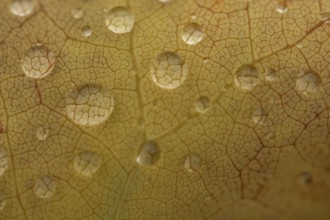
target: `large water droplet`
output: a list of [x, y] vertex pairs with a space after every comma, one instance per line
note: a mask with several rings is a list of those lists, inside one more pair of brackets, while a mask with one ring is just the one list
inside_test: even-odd
[[71, 11], [72, 18], [73, 17], [75, 19], [81, 19], [83, 17], [84, 13], [84, 11], [82, 9], [78, 8], [74, 9]]
[[201, 26], [198, 24], [194, 22], [193, 23], [189, 23], [184, 26], [182, 34], [182, 38], [184, 42], [190, 45], [194, 45], [200, 42], [203, 38], [204, 34]]
[[114, 109], [114, 99], [110, 93], [108, 89], [94, 84], [87, 84], [79, 88], [74, 88], [68, 95], [66, 101], [67, 113], [69, 118], [74, 122], [78, 124], [88, 126], [97, 125], [102, 123], [106, 121], [112, 113]]
[[84, 27], [83, 25], [81, 32], [82, 36], [87, 37], [89, 37], [92, 33], [92, 29], [89, 25], [85, 25]]
[[17, 16], [19, 16], [21, 17], [30, 15], [32, 13], [35, 6], [35, 0], [12, 0], [11, 4], [10, 5], [10, 9], [11, 13]]
[[164, 52], [160, 54], [152, 61], [152, 62], [150, 70], [152, 79], [159, 87], [166, 89], [174, 89], [180, 86], [185, 80], [188, 74], [188, 67], [178, 54], [174, 52]]
[[133, 28], [135, 20], [135, 18], [133, 14], [125, 7], [120, 6], [112, 9], [106, 14], [105, 19], [105, 23], [108, 29], [115, 33], [119, 33], [119, 34], [131, 32]]
[[9, 166], [9, 162], [6, 150], [4, 149], [6, 148], [0, 147], [0, 177], [3, 176], [3, 175], [8, 168]]
[[271, 124], [271, 122], [269, 118], [268, 117], [268, 113], [265, 109], [261, 108], [256, 108], [256, 109], [253, 114], [252, 118], [255, 124], [258, 124], [264, 126], [270, 126]]
[[281, 2], [277, 4], [276, 9], [278, 13], [283, 14], [287, 13], [288, 9], [287, 4], [285, 2]]
[[242, 65], [236, 72], [235, 80], [234, 81], [236, 86], [244, 90], [249, 91], [253, 90], [253, 89], [259, 82], [259, 73], [255, 66], [251, 65]]
[[21, 62], [21, 66], [26, 76], [33, 78], [38, 78], [36, 79], [42, 78], [50, 74], [54, 68], [55, 64], [55, 57], [53, 53], [46, 47], [44, 46], [38, 45], [30, 48], [29, 48], [23, 56]]
[[192, 154], [188, 156], [187, 156], [184, 163], [184, 167], [187, 171], [192, 172], [198, 171], [200, 169], [202, 162], [199, 156], [195, 155], [196, 154]]
[[95, 174], [97, 172], [101, 165], [101, 161], [100, 157], [93, 152], [88, 150], [79, 154], [74, 157], [73, 166], [75, 171], [81, 175], [86, 176], [91, 176]]
[[196, 100], [195, 105], [196, 111], [202, 113], [206, 112], [210, 107], [211, 105], [210, 99], [209, 98], [205, 96], [202, 96]]
[[34, 194], [40, 198], [49, 198], [55, 194], [57, 190], [57, 181], [52, 177], [46, 175], [41, 177], [36, 181], [34, 188]]
[[309, 72], [305, 72], [304, 75], [296, 79], [296, 90], [300, 92], [305, 95], [309, 95], [315, 93], [317, 93], [322, 82], [321, 78], [320, 77], [316, 72], [312, 71], [307, 71]]
[[137, 158], [136, 157], [136, 162], [141, 165], [151, 165], [156, 163], [159, 159], [160, 155], [160, 151], [158, 146], [155, 142], [149, 141], [144, 144], [143, 145]]
[[36, 130], [36, 137], [40, 140], [42, 140], [40, 141], [46, 140], [49, 135], [49, 129], [44, 127], [38, 127]]

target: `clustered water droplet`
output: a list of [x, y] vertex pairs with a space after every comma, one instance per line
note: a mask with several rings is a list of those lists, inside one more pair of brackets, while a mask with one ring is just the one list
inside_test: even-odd
[[56, 193], [57, 189], [57, 184], [58, 186], [57, 179], [56, 181], [53, 177], [46, 175], [44, 176], [43, 176], [38, 179], [37, 180], [34, 186], [34, 194], [40, 198], [46, 199], [51, 197]]
[[85, 25], [84, 27], [83, 25], [81, 32], [82, 36], [87, 37], [89, 37], [92, 33], [92, 29], [89, 25]]
[[135, 16], [125, 7], [120, 6], [118, 7], [113, 8], [109, 11], [108, 11], [105, 17], [105, 23], [106, 25], [109, 30], [115, 33], [121, 34], [131, 32], [134, 26], [135, 20]]
[[4, 147], [0, 147], [0, 177], [3, 176], [3, 175], [8, 168], [9, 166], [9, 162], [8, 158], [7, 153]]
[[84, 176], [91, 176], [95, 174], [97, 172], [101, 165], [101, 158], [93, 152], [91, 151], [87, 150], [79, 154], [74, 157], [73, 166], [75, 171], [81, 175]]
[[18, 16], [22, 17], [30, 15], [33, 11], [35, 6], [35, 0], [12, 0], [9, 9], [10, 7], [10, 12], [15, 15]]
[[184, 163], [184, 167], [187, 171], [191, 172], [195, 172], [199, 170], [202, 164], [202, 162], [200, 158], [200, 157], [195, 154], [190, 154], [192, 155], [187, 156]]
[[81, 87], [73, 89], [68, 95], [66, 101], [67, 116], [74, 122], [81, 125], [88, 126], [97, 125], [102, 123], [106, 121], [112, 113], [114, 109], [114, 99], [109, 90], [105, 88], [98, 85], [92, 84], [86, 84]]
[[163, 52], [156, 56], [156, 58], [152, 61], [150, 69], [151, 75], [152, 80], [160, 87], [164, 89], [174, 89], [180, 86], [185, 80], [188, 74], [188, 67], [182, 59], [177, 53], [173, 52]]
[[253, 90], [255, 86], [259, 83], [259, 73], [255, 66], [247, 64], [243, 65], [236, 71], [234, 82], [236, 86], [244, 90], [249, 91]]
[[296, 79], [296, 90], [300, 92], [304, 95], [308, 95], [317, 93], [322, 82], [321, 78], [320, 77], [316, 72], [312, 71], [308, 71], [304, 73], [304, 75]]
[[194, 22], [193, 23], [189, 23], [184, 26], [182, 34], [182, 40], [186, 43], [190, 45], [194, 45], [197, 44], [203, 39], [204, 35], [202, 28], [200, 25]]
[[160, 151], [158, 146], [155, 142], [149, 141], [145, 143], [144, 143], [141, 149], [137, 158], [136, 157], [136, 162], [141, 165], [152, 165], [156, 163], [159, 159], [160, 155]]
[[50, 74], [54, 68], [55, 64], [55, 57], [53, 53], [46, 47], [41, 45], [37, 45], [30, 48], [26, 51], [22, 58], [21, 62], [21, 66], [23, 71], [26, 76], [33, 78], [39, 79], [44, 77]]

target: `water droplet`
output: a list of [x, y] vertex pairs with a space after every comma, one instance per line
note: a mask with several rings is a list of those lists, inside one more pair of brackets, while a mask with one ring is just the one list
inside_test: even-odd
[[164, 52], [160, 54], [152, 61], [152, 62], [150, 70], [152, 79], [159, 87], [166, 89], [174, 89], [180, 86], [185, 80], [188, 74], [188, 70], [187, 66], [178, 54], [174, 52]]
[[173, 0], [158, 0], [159, 2], [164, 3], [168, 3], [172, 1]]
[[255, 124], [258, 124], [263, 126], [267, 126], [271, 125], [271, 122], [268, 117], [268, 112], [262, 108], [257, 108], [254, 112], [252, 118]]
[[278, 3], [276, 8], [277, 12], [279, 12], [281, 14], [285, 14], [288, 10], [287, 4], [284, 2], [280, 2], [282, 3]]
[[6, 148], [0, 147], [0, 177], [3, 176], [3, 175], [8, 168], [9, 166], [9, 161], [7, 155], [7, 153], [5, 149]]
[[101, 161], [100, 157], [93, 152], [88, 150], [87, 150], [74, 157], [73, 166], [75, 171], [81, 175], [86, 176], [91, 176], [95, 174], [97, 172], [101, 165]]
[[189, 23], [185, 25], [183, 29], [182, 38], [184, 42], [190, 45], [194, 45], [200, 42], [203, 38], [204, 34], [201, 26], [198, 24], [194, 22], [193, 23]]
[[155, 143], [151, 141], [149, 141], [144, 144], [143, 145], [137, 158], [136, 157], [136, 162], [141, 165], [152, 165], [156, 163], [159, 159], [160, 155], [160, 151], [158, 145]]
[[39, 140], [44, 141], [42, 140], [46, 140], [49, 135], [49, 129], [42, 127], [38, 127], [36, 130], [36, 136]]
[[112, 113], [114, 109], [114, 99], [110, 93], [108, 89], [94, 84], [87, 84], [78, 88], [74, 88], [68, 95], [66, 100], [66, 104], [68, 117], [78, 124], [86, 126], [98, 125], [106, 121]]
[[298, 183], [303, 186], [305, 186], [311, 184], [313, 181], [313, 177], [310, 172], [305, 172], [307, 171], [300, 173], [298, 176]]
[[50, 74], [54, 68], [55, 64], [55, 57], [53, 53], [46, 47], [44, 46], [39, 45], [29, 48], [23, 56], [21, 62], [21, 66], [23, 71], [26, 76], [39, 79], [44, 77]]
[[82, 36], [87, 37], [89, 37], [92, 33], [92, 28], [88, 25], [86, 25], [82, 27], [82, 33], [81, 31]]
[[196, 111], [202, 113], [206, 112], [210, 107], [211, 105], [210, 99], [209, 98], [205, 96], [202, 96], [196, 100], [195, 105]]
[[244, 90], [249, 91], [253, 90], [253, 89], [259, 82], [259, 73], [255, 66], [251, 65], [242, 65], [236, 72], [236, 76], [234, 81], [236, 86]]
[[57, 190], [57, 181], [52, 177], [46, 175], [41, 177], [36, 181], [34, 188], [34, 194], [40, 198], [49, 198], [55, 194]]
[[84, 13], [84, 11], [82, 9], [78, 8], [74, 9], [71, 11], [72, 18], [73, 17], [75, 19], [81, 19], [83, 17]]
[[198, 171], [200, 168], [202, 163], [201, 158], [194, 154], [190, 154], [192, 155], [187, 156], [184, 163], [184, 167], [187, 171], [191, 172]]
[[30, 15], [32, 13], [35, 6], [35, 0], [12, 0], [11, 4], [10, 5], [10, 9], [11, 13], [17, 16], [23, 17], [26, 16]]
[[330, 12], [326, 12], [321, 14], [321, 19], [322, 21], [326, 21], [330, 20]]
[[135, 20], [135, 16], [125, 7], [120, 6], [114, 8], [109, 11], [108, 12], [105, 17], [105, 23], [108, 29], [113, 32], [115, 33], [119, 33], [119, 34], [131, 32], [133, 28]]
[[277, 80], [278, 78], [277, 72], [273, 69], [271, 68], [269, 69], [268, 69], [265, 75], [265, 79], [268, 81], [273, 82]]
[[306, 95], [317, 93], [322, 82], [322, 81], [320, 77], [316, 72], [312, 71], [307, 71], [309, 72], [305, 72], [304, 75], [296, 79], [296, 90], [297, 90], [303, 94]]

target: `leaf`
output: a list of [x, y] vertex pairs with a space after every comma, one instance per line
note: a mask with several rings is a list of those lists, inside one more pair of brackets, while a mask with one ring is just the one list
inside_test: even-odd
[[262, 0], [174, 0], [106, 1], [70, 0], [8, 0], [0, 2], [0, 219], [174, 219], [329, 219], [330, 202], [329, 123], [330, 3], [326, 0], [292, 0], [288, 1]]

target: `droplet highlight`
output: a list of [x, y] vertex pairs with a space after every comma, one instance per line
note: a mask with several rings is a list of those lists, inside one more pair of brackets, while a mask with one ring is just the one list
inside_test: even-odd
[[25, 75], [31, 78], [34, 78], [39, 79], [44, 77], [50, 74], [53, 70], [55, 66], [55, 57], [53, 53], [46, 47], [41, 45], [37, 45], [30, 48], [26, 51], [22, 58], [21, 62], [21, 66], [23, 71]]
[[0, 177], [4, 175], [5, 171], [8, 169], [9, 165], [9, 161], [6, 150], [4, 147], [0, 147]]
[[234, 82], [237, 87], [247, 91], [252, 91], [259, 82], [259, 73], [255, 66], [247, 64], [240, 67], [236, 72]]
[[74, 157], [73, 166], [75, 171], [79, 174], [83, 176], [87, 176], [89, 177], [94, 175], [99, 169], [101, 165], [101, 158], [93, 152], [88, 150], [79, 154]]
[[92, 29], [89, 25], [85, 25], [84, 27], [83, 25], [81, 32], [82, 36], [87, 37], [89, 37], [92, 33]]
[[189, 23], [184, 26], [183, 29], [182, 36], [182, 40], [189, 45], [195, 45], [199, 43], [203, 39], [204, 35], [204, 33], [201, 26], [198, 24], [194, 22], [193, 23]]
[[141, 165], [152, 165], [156, 163], [159, 159], [160, 155], [160, 151], [158, 146], [155, 142], [149, 141], [145, 143], [144, 143], [137, 158], [136, 157], [136, 162]]
[[40, 198], [45, 199], [52, 197], [56, 192], [57, 190], [57, 186], [58, 184], [56, 180], [52, 177], [46, 175], [44, 176], [43, 176], [38, 179], [37, 180], [34, 187], [34, 194]]
[[38, 127], [36, 130], [36, 136], [39, 140], [43, 141], [47, 139], [49, 135], [49, 129], [44, 127]]
[[113, 32], [119, 34], [128, 33], [132, 31], [135, 21], [135, 16], [125, 7], [120, 6], [114, 8], [107, 12], [106, 16], [105, 17], [105, 23], [108, 29]]
[[74, 19], [81, 19], [84, 15], [84, 11], [83, 10], [79, 8], [76, 8], [72, 10], [71, 13], [71, 14]]
[[201, 96], [201, 97], [197, 99], [195, 103], [195, 107], [196, 111], [200, 113], [204, 113], [210, 108], [211, 104], [211, 102], [209, 98], [205, 96]]
[[35, 6], [35, 0], [12, 0], [10, 4], [10, 11], [13, 15], [21, 17], [27, 16], [31, 14], [32, 14], [33, 11]]
[[305, 72], [304, 75], [296, 79], [296, 90], [303, 94], [304, 95], [309, 95], [317, 93], [322, 82], [321, 78], [320, 77], [316, 72], [312, 71], [307, 71], [309, 72]]
[[173, 52], [162, 52], [152, 61], [150, 70], [151, 74], [151, 77], [155, 84], [164, 89], [174, 89], [180, 86], [185, 80], [188, 74], [188, 67], [182, 59], [177, 53]]
[[103, 87], [93, 84], [87, 84], [78, 88], [74, 88], [68, 95], [66, 101], [67, 116], [74, 122], [80, 125], [87, 126], [99, 125], [107, 120], [112, 113], [114, 109], [114, 99], [109, 90]]
[[202, 159], [201, 161], [200, 157], [195, 154], [190, 154], [192, 155], [187, 156], [184, 163], [184, 168], [189, 172], [195, 172], [199, 170], [202, 164]]

